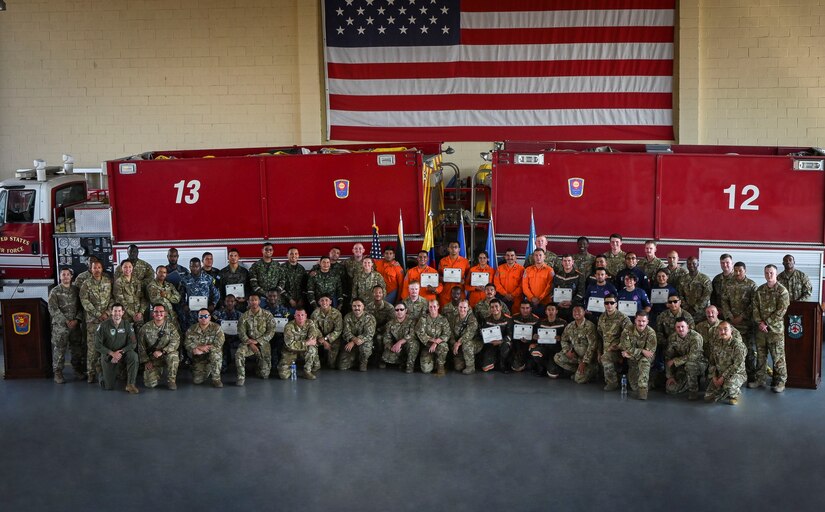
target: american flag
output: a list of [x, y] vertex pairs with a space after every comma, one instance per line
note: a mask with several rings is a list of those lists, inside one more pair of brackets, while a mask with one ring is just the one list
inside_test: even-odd
[[376, 261], [381, 259], [383, 254], [380, 245], [379, 233], [379, 229], [375, 221], [375, 217], [373, 213], [372, 236], [372, 241], [370, 251], [370, 258]]
[[672, 85], [675, 0], [324, 0], [324, 11], [329, 139], [344, 140], [550, 140], [672, 140]]

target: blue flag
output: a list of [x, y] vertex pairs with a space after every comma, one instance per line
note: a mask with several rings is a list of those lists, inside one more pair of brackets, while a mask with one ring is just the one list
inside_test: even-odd
[[458, 241], [460, 248], [459, 254], [466, 259], [467, 255], [465, 236], [464, 224], [463, 215], [463, 210], [460, 219], [460, 223], [458, 231]]
[[536, 235], [536, 231], [532, 208], [531, 209], [531, 220], [530, 231], [526, 247], [524, 265], [526, 266], [528, 260], [532, 254], [535, 248]]
[[498, 259], [496, 254], [496, 250], [495, 237], [493, 223], [492, 214], [491, 214], [488, 226], [488, 235], [485, 250], [488, 254], [489, 260], [489, 265], [495, 269], [497, 269], [498, 263]]

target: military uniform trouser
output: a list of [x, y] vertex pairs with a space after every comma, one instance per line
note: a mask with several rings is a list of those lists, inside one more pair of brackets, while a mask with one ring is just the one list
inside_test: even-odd
[[767, 357], [769, 352], [773, 363], [773, 385], [784, 384], [787, 380], [787, 370], [784, 341], [784, 333], [766, 332], [758, 331], [755, 336], [757, 355], [755, 373], [755, 380], [759, 383], [764, 383], [766, 378], [767, 364]]
[[565, 352], [560, 351], [554, 355], [554, 362], [563, 369], [569, 372], [573, 373], [573, 378], [574, 382], [581, 384], [589, 382], [596, 378], [598, 371], [598, 365], [594, 362], [586, 364], [584, 370], [580, 372], [578, 368], [580, 361], [578, 354], [574, 359], [569, 358]]
[[447, 340], [437, 345], [434, 353], [429, 351], [430, 343], [425, 344], [421, 343], [419, 350], [419, 363], [422, 373], [431, 373], [434, 368], [434, 358], [439, 366], [444, 366], [446, 363], [447, 355], [449, 351], [449, 346]]
[[558, 342], [553, 344], [538, 344], [537, 346], [530, 350], [530, 357], [537, 369], [557, 375], [560, 373], [561, 369], [554, 361], [555, 354], [561, 350], [561, 346]]
[[125, 366], [127, 373], [127, 385], [135, 385], [137, 376], [139, 360], [136, 352], [132, 350], [123, 351], [121, 360], [117, 363], [112, 363], [109, 356], [100, 357], [100, 362], [102, 370], [102, 383], [104, 388], [108, 390], [113, 390], [116, 379], [116, 372], [119, 367]]
[[319, 359], [325, 360], [328, 368], [333, 369], [337, 369], [337, 363], [341, 347], [341, 343], [340, 338], [334, 341], [328, 343], [330, 344], [330, 350], [320, 347]]
[[100, 356], [95, 347], [95, 335], [100, 322], [87, 321], [86, 326], [87, 331], [86, 338], [86, 353], [87, 371], [89, 372], [90, 378], [96, 374], [101, 373], [101, 367]]
[[738, 398], [741, 393], [741, 387], [747, 380], [745, 376], [739, 375], [735, 375], [729, 379], [724, 381], [720, 387], [717, 387], [713, 382], [714, 375], [708, 373], [708, 384], [705, 393], [705, 397], [717, 401], [719, 401], [730, 398]]
[[70, 329], [64, 324], [52, 324], [52, 362], [54, 371], [62, 371], [65, 365], [65, 355], [68, 347], [71, 354], [71, 364], [74, 370], [75, 374], [83, 374], [85, 370], [83, 362], [85, 358], [82, 335], [79, 323], [74, 329]]
[[620, 350], [606, 350], [599, 359], [602, 366], [606, 384], [611, 385], [618, 385], [618, 375], [624, 360]]
[[628, 359], [628, 381], [632, 390], [644, 389], [648, 388], [652, 358], [642, 357], [639, 359]]
[[236, 370], [238, 379], [245, 378], [246, 374], [245, 363], [246, 358], [254, 356], [257, 360], [258, 366], [257, 372], [260, 377], [264, 379], [268, 379], [271, 371], [272, 363], [272, 351], [270, 343], [266, 341], [259, 341], [257, 345], [258, 349], [256, 354], [247, 343], [241, 343], [236, 353], [235, 358]]
[[[483, 347], [483, 343], [479, 340], [473, 339], [462, 343], [457, 354], [453, 356], [453, 363], [455, 371], [460, 371], [466, 368], [475, 368], [475, 358], [476, 354], [480, 353]], [[455, 341], [450, 344], [450, 353], [452, 353], [455, 345]]]
[[347, 352], [342, 345], [340, 352], [337, 365], [339, 370], [348, 370], [353, 366], [356, 360], [358, 360], [359, 364], [366, 364], [373, 350], [373, 341], [367, 341], [358, 346], [354, 345], [351, 351]]
[[688, 361], [680, 367], [671, 367], [670, 372], [675, 381], [671, 384], [666, 384], [666, 392], [669, 394], [678, 394], [686, 391], [693, 392], [697, 392], [700, 377], [704, 375], [707, 370], [707, 364], [703, 362], [698, 362]]
[[320, 362], [317, 346], [308, 346], [305, 352], [295, 352], [286, 348], [282, 349], [279, 363], [277, 366], [278, 377], [283, 380], [289, 379], [291, 375], [291, 365], [298, 362], [301, 358], [304, 362], [303, 371], [311, 373], [320, 369]]
[[143, 376], [144, 384], [147, 388], [152, 388], [157, 387], [164, 368], [167, 368], [167, 382], [175, 382], [176, 380], [180, 359], [176, 350], [174, 353], [163, 354], [160, 358], [150, 357], [149, 362], [151, 362], [153, 367], [150, 371], [144, 368]]
[[221, 371], [221, 367], [223, 359], [222, 354], [220, 350], [212, 349], [207, 354], [191, 355], [192, 361], [192, 371], [194, 384], [201, 384], [209, 375], [213, 381], [220, 380]]
[[402, 345], [399, 353], [392, 352], [391, 348], [395, 342], [385, 342], [382, 357], [383, 361], [388, 364], [397, 364], [406, 369], [414, 370], [416, 360], [418, 356], [421, 345], [416, 339], [411, 339]]
[[743, 342], [747, 349], [747, 353], [745, 363], [748, 382], [754, 381], [756, 377], [757, 359], [757, 353], [754, 340], [754, 338], [749, 322], [741, 325], [733, 325], [740, 332]]
[[484, 344], [481, 355], [482, 361], [482, 370], [486, 372], [494, 369], [497, 363], [500, 369], [505, 370], [509, 370], [512, 360], [512, 341], [503, 341], [500, 345], [496, 346], [489, 343]]

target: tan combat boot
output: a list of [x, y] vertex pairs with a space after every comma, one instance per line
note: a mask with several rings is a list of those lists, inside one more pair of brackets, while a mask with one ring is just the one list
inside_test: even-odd
[[174, 380], [169, 380], [167, 386], [169, 390], [176, 390], [177, 388], [176, 381]]
[[54, 382], [57, 384], [62, 384], [65, 382], [62, 370], [56, 370], [54, 373]]
[[137, 387], [131, 384], [127, 384], [129, 385], [126, 385], [125, 390], [126, 391], [130, 394], [139, 394], [139, 391]]
[[648, 388], [639, 388], [638, 393], [638, 399], [641, 400], [647, 400], [648, 396]]
[[438, 363], [437, 366], [436, 375], [439, 376], [443, 376], [446, 374], [445, 365], [442, 363]]

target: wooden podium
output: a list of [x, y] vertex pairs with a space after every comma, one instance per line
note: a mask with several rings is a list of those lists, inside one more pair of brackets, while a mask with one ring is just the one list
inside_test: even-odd
[[0, 306], [2, 310], [5, 374], [5, 379], [28, 378], [46, 378], [51, 376], [51, 343], [50, 322], [46, 302], [38, 298], [28, 298], [24, 299], [10, 299], [0, 301]]
[[789, 387], [817, 389], [821, 381], [822, 309], [819, 303], [809, 302], [791, 302], [785, 317], [785, 348], [788, 373], [788, 379], [786, 385]]

